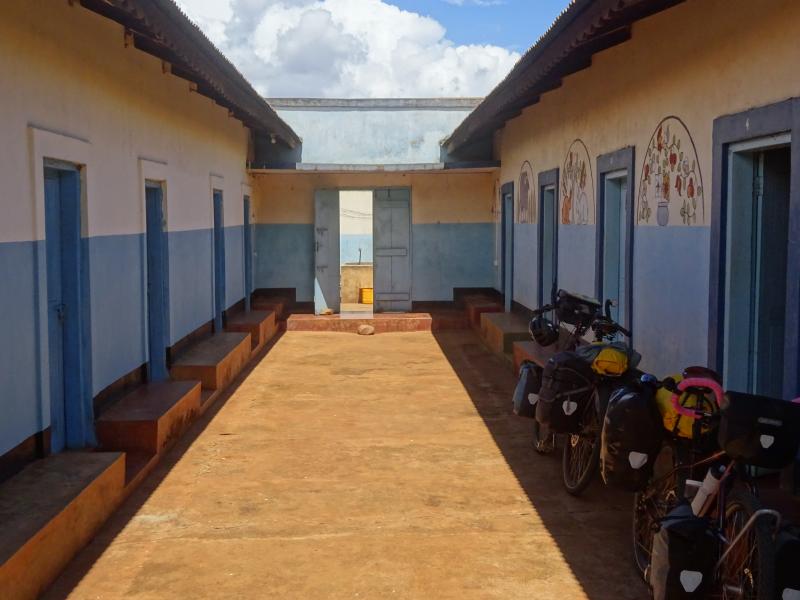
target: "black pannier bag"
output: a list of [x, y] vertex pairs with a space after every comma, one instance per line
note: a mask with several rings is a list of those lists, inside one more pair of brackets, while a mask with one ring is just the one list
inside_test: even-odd
[[535, 406], [538, 401], [538, 396], [541, 385], [541, 377], [542, 369], [537, 365], [530, 361], [525, 361], [521, 364], [519, 379], [513, 395], [513, 411], [515, 415], [534, 419], [536, 410]]
[[727, 392], [721, 411], [721, 418], [718, 436], [719, 445], [732, 458], [757, 467], [780, 469], [792, 463], [797, 455], [800, 442], [800, 404], [773, 398], [737, 392]]
[[663, 427], [652, 389], [624, 386], [614, 390], [611, 395], [603, 424], [601, 440], [601, 472], [604, 483], [630, 491], [638, 491], [644, 488], [652, 476], [653, 467], [662, 445]]
[[563, 290], [559, 290], [557, 295], [556, 306], [556, 313], [560, 322], [566, 323], [571, 325], [588, 327], [592, 322], [600, 309], [601, 305], [597, 300], [584, 296]]
[[539, 423], [548, 426], [554, 433], [577, 433], [580, 429], [580, 420], [588, 404], [591, 400], [595, 377], [590, 364], [573, 352], [560, 352], [549, 359], [543, 370], [542, 379], [536, 410], [536, 418]]
[[777, 535], [775, 551], [776, 560], [775, 567], [775, 587], [777, 600], [800, 600], [800, 536], [800, 531], [791, 531], [784, 529]]
[[719, 553], [719, 541], [707, 519], [695, 516], [689, 504], [685, 501], [672, 510], [662, 521], [660, 530], [655, 534], [653, 542], [649, 580], [655, 600], [676, 600], [706, 598], [713, 585], [715, 563]]

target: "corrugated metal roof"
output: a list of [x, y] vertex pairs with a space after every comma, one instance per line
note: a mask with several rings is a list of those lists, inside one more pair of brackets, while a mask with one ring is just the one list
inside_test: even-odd
[[447, 151], [451, 153], [484, 139], [503, 126], [507, 120], [519, 114], [522, 109], [538, 102], [540, 95], [560, 86], [563, 77], [591, 65], [591, 55], [630, 39], [630, 26], [636, 21], [680, 3], [685, 0], [572, 0], [546, 31], [520, 59], [508, 74], [443, 143]]

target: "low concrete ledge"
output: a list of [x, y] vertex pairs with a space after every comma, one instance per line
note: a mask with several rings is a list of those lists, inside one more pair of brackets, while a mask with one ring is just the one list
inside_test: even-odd
[[144, 385], [136, 389], [121, 399], [97, 420], [96, 425], [97, 436], [103, 448], [111, 450], [139, 450], [146, 453], [159, 454], [173, 443], [199, 414], [201, 398], [201, 385], [199, 381], [169, 381]]
[[501, 303], [485, 296], [476, 295], [474, 296], [465, 296], [463, 302], [470, 325], [479, 331], [481, 327], [481, 314], [486, 313], [503, 312], [504, 309]]
[[526, 341], [530, 339], [530, 334], [528, 328], [528, 321], [523, 317], [514, 313], [489, 313], [483, 312], [481, 316], [481, 336], [490, 348], [495, 352], [501, 354], [510, 354], [513, 350], [512, 346], [514, 341]]
[[271, 310], [250, 310], [252, 311], [240, 313], [228, 319], [226, 325], [226, 331], [248, 333], [251, 335], [251, 346], [252, 352], [256, 352], [262, 348], [277, 332], [276, 313]]
[[0, 537], [0, 598], [7, 600], [20, 600], [37, 598], [50, 585], [78, 551], [89, 542], [101, 526], [122, 501], [125, 484], [125, 456], [118, 452], [65, 452], [35, 462], [0, 486], [0, 522], [2, 526]]
[[172, 378], [176, 380], [200, 380], [204, 389], [217, 390], [226, 387], [238, 374], [250, 358], [252, 345], [250, 334], [235, 332], [226, 332], [217, 334], [191, 347], [175, 361], [171, 369]]

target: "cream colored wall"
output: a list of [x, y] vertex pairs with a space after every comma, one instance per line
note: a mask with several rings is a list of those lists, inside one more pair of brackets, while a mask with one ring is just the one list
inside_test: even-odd
[[3, 90], [0, 112], [0, 173], [4, 182], [0, 242], [42, 239], [43, 229], [35, 225], [31, 148], [29, 125], [88, 141], [87, 172], [87, 234], [93, 236], [143, 232], [144, 224], [139, 159], [144, 158], [166, 163], [169, 230], [182, 230], [211, 227], [211, 173], [222, 176], [226, 201], [225, 225], [242, 225], [242, 183], [248, 181], [245, 166], [249, 132], [209, 99], [189, 91], [189, 82], [162, 72], [161, 62], [132, 47], [124, 48], [123, 27], [68, 2], [45, 0], [6, 0], [0, 22], [0, 79]]
[[382, 187], [410, 187], [412, 199], [412, 220], [414, 224], [431, 223], [486, 223], [492, 220], [491, 208], [496, 175], [492, 173], [438, 173], [434, 174], [418, 173], [409, 174], [389, 173], [363, 174], [319, 174], [298, 172], [285, 174], [258, 174], [253, 177], [256, 218], [257, 223], [292, 224], [309, 224], [314, 222], [314, 192], [318, 189], [340, 189], [355, 188], [368, 189]]
[[517, 181], [523, 161], [531, 161], [534, 174], [556, 167], [562, 168], [567, 150], [575, 138], [585, 141], [595, 171], [597, 156], [630, 145], [636, 146], [636, 199], [645, 150], [660, 120], [673, 114], [683, 120], [694, 138], [706, 191], [705, 224], [709, 223], [710, 212], [712, 128], [714, 118], [800, 95], [800, 77], [796, 76], [800, 57], [800, 2], [789, 0], [691, 0], [633, 25], [632, 40], [594, 56], [592, 66], [565, 79], [562, 87], [543, 96], [541, 102], [525, 110], [521, 116], [508, 122], [501, 135], [501, 181]]

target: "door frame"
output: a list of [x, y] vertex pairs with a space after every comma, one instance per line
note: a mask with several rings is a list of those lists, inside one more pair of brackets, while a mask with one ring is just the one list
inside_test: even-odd
[[750, 140], [790, 134], [791, 163], [789, 221], [789, 244], [787, 250], [787, 275], [783, 394], [787, 399], [796, 396], [800, 390], [800, 279], [788, 275], [800, 272], [800, 97], [716, 118], [713, 123], [712, 146], [712, 199], [710, 243], [708, 364], [722, 373], [724, 365], [725, 309], [727, 224], [729, 181], [729, 153], [731, 146]]
[[[148, 179], [144, 179], [145, 194], [145, 278], [147, 327], [148, 353], [148, 381], [159, 381], [168, 379], [169, 375], [167, 364], [166, 349], [169, 345], [170, 318], [169, 313], [169, 265], [168, 234], [166, 224], [166, 181]], [[149, 225], [149, 209], [147, 199], [147, 189], [159, 189], [161, 197], [160, 207], [162, 247], [160, 265], [157, 271], [162, 284], [162, 306], [156, 308], [162, 312], [162, 329], [161, 333], [162, 343], [162, 355], [158, 360], [158, 364], [155, 368], [152, 351], [151, 328], [150, 314], [153, 308], [150, 304], [148, 288], [150, 283], [150, 252], [149, 237], [151, 233]]]
[[[59, 216], [59, 228], [64, 234], [64, 212], [63, 195], [73, 193], [75, 201], [69, 216], [77, 227], [77, 240], [72, 236], [70, 253], [73, 257], [73, 277], [61, 271], [62, 302], [68, 316], [74, 314], [75, 319], [69, 319], [63, 328], [61, 349], [63, 393], [58, 405], [54, 405], [54, 397], [48, 384], [50, 407], [51, 451], [56, 453], [66, 448], [83, 448], [95, 444], [91, 359], [92, 359], [89, 242], [86, 236], [85, 209], [85, 166], [54, 159], [43, 158], [42, 183], [44, 193], [44, 179], [50, 170], [58, 172]], [[49, 349], [49, 296], [47, 290], [47, 239], [45, 222], [44, 282], [44, 294], [47, 318], [46, 327], [48, 343], [46, 353], [48, 366], [52, 355]], [[62, 236], [58, 254], [60, 261], [64, 259]], [[47, 204], [43, 194], [43, 215], [46, 221]], [[64, 417], [60, 422], [53, 419], [55, 413], [61, 413]], [[71, 238], [66, 238], [68, 245]]]
[[545, 171], [538, 174], [538, 186], [539, 196], [538, 209], [539, 220], [537, 245], [538, 249], [538, 299], [540, 308], [550, 301], [550, 297], [546, 299], [546, 293], [543, 287], [544, 245], [544, 188], [554, 187], [554, 213], [553, 250], [553, 259], [555, 267], [554, 279], [558, 290], [558, 246], [559, 212], [559, 167]]
[[633, 198], [635, 185], [635, 148], [631, 145], [597, 157], [597, 162], [598, 181], [596, 223], [595, 289], [597, 298], [600, 302], [604, 302], [603, 291], [604, 266], [603, 262], [604, 240], [605, 196], [606, 175], [622, 171], [627, 171], [627, 187], [626, 196], [624, 200], [626, 213], [625, 238], [625, 262], [624, 267], [626, 288], [624, 292], [625, 304], [624, 325], [631, 333], [630, 343], [633, 343], [633, 272], [635, 207]]
[[514, 192], [514, 182], [510, 181], [501, 185], [501, 288], [504, 298], [504, 311], [510, 313], [513, 305], [514, 253], [514, 209], [515, 203]]
[[252, 244], [253, 236], [251, 217], [251, 194], [243, 194], [243, 225], [244, 281], [245, 303], [245, 311], [251, 311], [251, 298], [253, 282], [253, 248]]
[[224, 212], [224, 191], [219, 188], [212, 188], [212, 239], [213, 287], [213, 304], [214, 308], [213, 315], [214, 330], [217, 334], [223, 330], [223, 317], [225, 310], [226, 282]]

